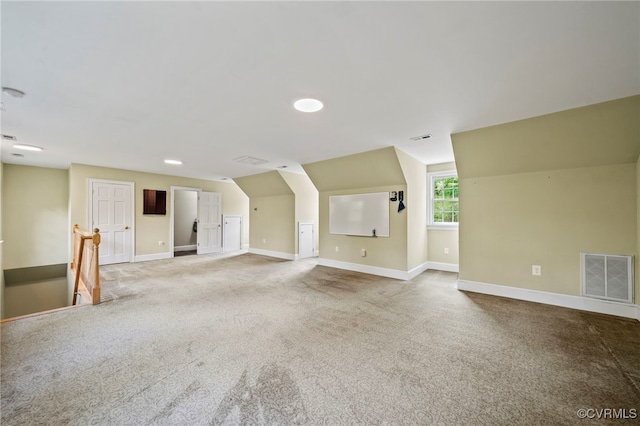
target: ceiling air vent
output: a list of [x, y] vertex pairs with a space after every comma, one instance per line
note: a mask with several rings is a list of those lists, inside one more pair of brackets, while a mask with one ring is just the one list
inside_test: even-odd
[[15, 136], [2, 134], [2, 139], [14, 141], [17, 141], [17, 138]]
[[428, 139], [429, 139], [433, 136], [431, 134], [427, 134], [425, 135], [418, 136], [414, 137], [411, 137], [410, 140], [414, 141], [418, 141]]
[[11, 153], [11, 156], [21, 158], [25, 157], [24, 156], [24, 155], [19, 153]]
[[249, 156], [244, 156], [234, 159], [233, 161], [238, 163], [256, 166], [259, 165], [269, 162], [265, 160]]

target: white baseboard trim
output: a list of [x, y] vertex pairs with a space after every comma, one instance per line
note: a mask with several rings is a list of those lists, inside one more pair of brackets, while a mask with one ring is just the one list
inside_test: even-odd
[[408, 280], [412, 279], [416, 277], [425, 271], [429, 269], [433, 269], [429, 266], [429, 262], [426, 262], [408, 271]]
[[428, 267], [427, 268], [427, 269], [458, 273], [459, 271], [459, 266], [458, 264], [454, 264], [437, 262], [427, 262]]
[[346, 262], [323, 258], [318, 258], [317, 264], [321, 266], [325, 266], [357, 272], [360, 272], [375, 275], [402, 280], [409, 280], [409, 272], [395, 269], [385, 268], [379, 267]]
[[288, 253], [274, 251], [258, 249], [254, 248], [249, 248], [248, 251], [250, 253], [261, 255], [278, 258], [289, 260], [296, 260], [296, 255]]
[[171, 254], [170, 252], [166, 252], [164, 253], [160, 253], [144, 255], [138, 255], [134, 257], [134, 262], [139, 262], [155, 260], [169, 259], [171, 258]]
[[175, 246], [174, 248], [174, 252], [186, 251], [190, 251], [198, 249], [196, 245], [186, 245], [184, 246]]
[[539, 303], [586, 311], [612, 315], [640, 320], [640, 308], [638, 305], [595, 299], [579, 296], [568, 295], [528, 289], [463, 280], [458, 280], [457, 285], [458, 290], [467, 291], [503, 297]]

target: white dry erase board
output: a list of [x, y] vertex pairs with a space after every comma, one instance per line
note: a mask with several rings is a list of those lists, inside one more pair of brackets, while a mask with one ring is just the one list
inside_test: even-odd
[[374, 236], [374, 228], [376, 237], [389, 237], [389, 192], [376, 192], [378, 193], [355, 194], [351, 195], [331, 196], [329, 201], [330, 209], [329, 217], [330, 225], [330, 234], [339, 234], [359, 236]]

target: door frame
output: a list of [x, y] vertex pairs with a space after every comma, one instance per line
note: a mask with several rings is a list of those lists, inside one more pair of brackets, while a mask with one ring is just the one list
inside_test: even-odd
[[87, 211], [87, 219], [86, 223], [90, 232], [93, 232], [93, 225], [89, 225], [93, 219], [93, 192], [92, 188], [94, 183], [102, 183], [129, 186], [130, 190], [131, 214], [131, 224], [130, 228], [131, 232], [131, 239], [129, 259], [129, 263], [133, 263], [135, 256], [135, 237], [136, 233], [135, 220], [135, 214], [136, 210], [135, 205], [135, 183], [130, 181], [121, 181], [108, 179], [88, 178], [87, 181], [87, 202], [88, 206]]
[[190, 187], [178, 186], [170, 186], [170, 195], [171, 199], [170, 206], [170, 225], [169, 252], [171, 258], [175, 257], [174, 246], [174, 220], [175, 198], [175, 191], [194, 191], [198, 193], [198, 198], [200, 197], [200, 193], [203, 192], [201, 188]]
[[242, 230], [243, 230], [242, 226], [243, 226], [242, 222], [243, 220], [242, 215], [227, 215], [223, 214], [222, 217], [223, 225], [222, 246], [223, 252], [227, 252], [227, 249], [225, 243], [224, 245], [225, 240], [226, 232], [225, 220], [228, 218], [239, 218], [240, 220], [240, 246], [239, 250], [242, 250]]

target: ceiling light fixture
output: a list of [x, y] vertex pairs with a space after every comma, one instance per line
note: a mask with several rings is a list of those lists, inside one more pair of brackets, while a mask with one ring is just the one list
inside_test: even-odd
[[323, 108], [323, 103], [316, 99], [307, 98], [298, 100], [294, 104], [294, 108], [302, 112], [317, 112]]
[[2, 87], [2, 92], [7, 95], [16, 98], [23, 98], [25, 95], [25, 93], [19, 90], [13, 88], [7, 87]]
[[176, 165], [181, 165], [182, 163], [182, 161], [169, 159], [167, 159], [163, 161], [167, 164]]
[[44, 149], [42, 148], [37, 146], [22, 144], [15, 144], [14, 143], [13, 148], [22, 150], [31, 151], [41, 151]]

